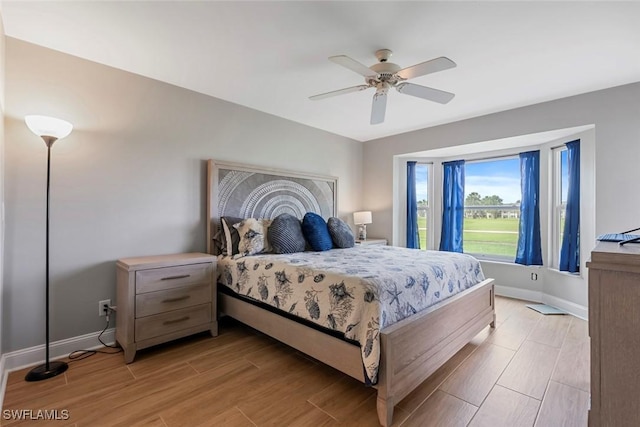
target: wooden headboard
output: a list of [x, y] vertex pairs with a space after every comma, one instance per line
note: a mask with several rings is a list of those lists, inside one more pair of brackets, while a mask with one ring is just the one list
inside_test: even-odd
[[262, 168], [249, 165], [208, 160], [207, 175], [207, 251], [212, 254], [212, 240], [220, 225], [220, 217], [225, 216], [244, 218], [274, 218], [283, 213], [289, 213], [301, 219], [306, 212], [316, 212], [326, 219], [337, 214], [337, 197], [338, 177], [315, 175], [277, 169]]

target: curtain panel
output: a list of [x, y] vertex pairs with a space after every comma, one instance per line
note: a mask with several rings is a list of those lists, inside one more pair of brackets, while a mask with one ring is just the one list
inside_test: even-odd
[[565, 214], [565, 221], [562, 239], [559, 267], [560, 271], [565, 271], [573, 273], [579, 272], [580, 264], [579, 238], [580, 218], [580, 140], [576, 140], [571, 142], [566, 143], [567, 149], [568, 185], [567, 202]]
[[526, 265], [543, 265], [542, 258], [539, 203], [540, 151], [531, 151], [529, 152], [520, 153], [521, 187], [521, 197], [519, 231], [518, 242], [515, 263]]
[[409, 161], [407, 164], [407, 193], [406, 197], [407, 203], [406, 234], [406, 247], [409, 248], [420, 249], [420, 242], [418, 226], [417, 203], [416, 180], [416, 161]]
[[443, 163], [444, 182], [443, 183], [443, 213], [441, 238], [439, 247], [440, 251], [463, 252], [463, 232], [464, 210], [464, 187], [465, 183], [464, 160], [448, 162]]

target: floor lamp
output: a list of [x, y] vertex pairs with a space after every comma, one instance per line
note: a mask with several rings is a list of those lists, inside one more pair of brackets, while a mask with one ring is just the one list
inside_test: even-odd
[[25, 117], [26, 124], [31, 131], [43, 139], [47, 147], [47, 172], [46, 195], [46, 352], [45, 363], [34, 368], [28, 372], [25, 378], [26, 381], [38, 381], [53, 377], [62, 373], [68, 369], [67, 363], [58, 361], [50, 362], [49, 345], [49, 233], [50, 189], [50, 170], [51, 148], [54, 142], [69, 135], [73, 127], [71, 124], [63, 120], [44, 116], [30, 115]]

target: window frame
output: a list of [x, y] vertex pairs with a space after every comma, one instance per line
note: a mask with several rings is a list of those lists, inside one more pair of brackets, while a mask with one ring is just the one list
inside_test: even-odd
[[567, 147], [564, 145], [551, 148], [552, 158], [552, 177], [551, 216], [551, 268], [558, 270], [560, 262], [560, 256], [562, 241], [562, 215], [566, 210], [566, 202], [562, 202], [562, 153], [567, 151]]
[[[433, 206], [432, 197], [435, 188], [433, 180], [434, 174], [434, 163], [432, 162], [417, 159], [416, 166], [427, 167], [427, 208], [418, 208], [418, 217], [420, 210], [425, 211], [427, 220], [426, 221], [426, 228], [427, 226], [426, 234], [425, 247], [420, 247], [421, 250], [434, 250], [434, 232], [433, 234], [434, 227]], [[420, 233], [420, 228], [418, 228], [418, 229]]]

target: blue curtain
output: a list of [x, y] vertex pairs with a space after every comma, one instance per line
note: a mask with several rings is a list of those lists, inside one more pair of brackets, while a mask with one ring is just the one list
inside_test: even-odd
[[540, 155], [539, 151], [532, 151], [530, 152], [520, 153], [521, 185], [522, 198], [521, 196], [519, 232], [517, 251], [515, 262], [519, 264], [528, 265], [543, 265], [542, 258], [539, 203], [539, 187]]
[[448, 162], [443, 163], [444, 180], [443, 187], [443, 214], [441, 238], [439, 249], [442, 251], [459, 252], [463, 252], [463, 231], [464, 209], [464, 183], [465, 179], [464, 168], [464, 160]]
[[416, 161], [409, 161], [407, 164], [407, 208], [406, 231], [406, 247], [409, 248], [420, 249], [420, 243], [418, 227], [417, 206], [416, 183]]
[[560, 270], [574, 273], [579, 272], [580, 262], [579, 239], [580, 211], [580, 140], [566, 143], [567, 149], [568, 183], [567, 203], [565, 214], [565, 219], [560, 256]]

